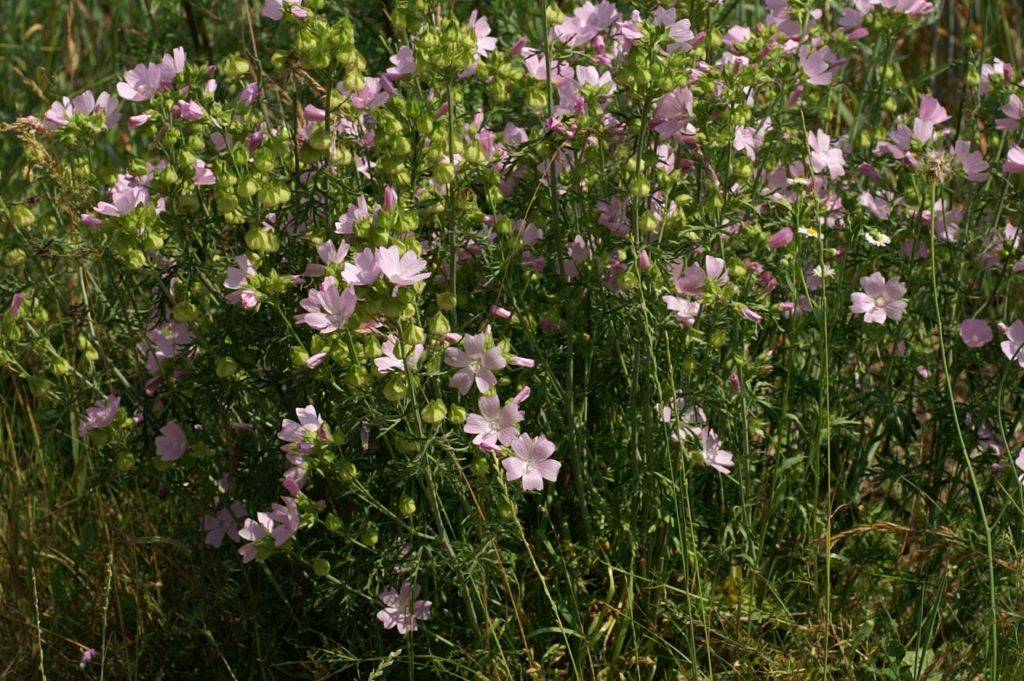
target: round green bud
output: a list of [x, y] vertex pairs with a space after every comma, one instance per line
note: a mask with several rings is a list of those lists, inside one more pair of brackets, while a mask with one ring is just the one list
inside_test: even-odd
[[439, 400], [431, 400], [421, 411], [421, 417], [424, 422], [428, 424], [434, 424], [442, 422], [447, 414], [447, 408], [443, 401]]
[[31, 209], [23, 205], [18, 205], [13, 208], [11, 212], [11, 222], [16, 228], [23, 229], [32, 225], [35, 221], [35, 216]]
[[6, 267], [13, 268], [19, 267], [25, 263], [27, 255], [23, 249], [19, 248], [14, 248], [4, 253], [3, 263]]
[[231, 356], [227, 356], [218, 359], [215, 366], [215, 374], [222, 379], [228, 379], [235, 375], [239, 369], [238, 363]]
[[330, 563], [326, 559], [318, 557], [313, 562], [313, 569], [315, 574], [319, 577], [324, 577], [329, 574], [331, 567]]
[[450, 409], [449, 420], [453, 425], [460, 425], [466, 422], [467, 416], [467, 409], [459, 405], [452, 405]]
[[399, 503], [399, 514], [405, 517], [411, 517], [416, 511], [416, 505], [415, 500], [408, 496], [401, 499]]

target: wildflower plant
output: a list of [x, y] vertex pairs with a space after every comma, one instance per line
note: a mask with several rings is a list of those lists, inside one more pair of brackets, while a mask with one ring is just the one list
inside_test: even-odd
[[[110, 69], [118, 78], [104, 91], [71, 92], [6, 126], [22, 145], [25, 183], [2, 203], [0, 362], [9, 385], [23, 386], [88, 457], [101, 489], [159, 488], [163, 527], [213, 570], [260, 592], [257, 607], [284, 613], [264, 662], [298, 659], [304, 674], [375, 675], [401, 655], [413, 675], [596, 678], [637, 668], [652, 679], [665, 668], [693, 678], [795, 673], [794, 655], [825, 678], [868, 678], [896, 665], [916, 678], [939, 667], [992, 676], [1020, 666], [1021, 394], [1024, 363], [1021, 116], [1024, 80], [969, 35], [952, 66], [964, 73], [956, 87], [898, 50], [936, 27], [942, 10], [923, 0], [805, 3], [596, 3], [521, 9], [515, 17], [401, 0], [390, 11], [386, 54], [366, 47], [374, 30], [349, 2], [265, 0], [241, 44], [217, 57], [183, 45]], [[898, 654], [877, 641], [901, 641]]]

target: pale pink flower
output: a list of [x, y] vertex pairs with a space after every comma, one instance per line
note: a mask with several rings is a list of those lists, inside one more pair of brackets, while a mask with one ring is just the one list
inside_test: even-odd
[[244, 563], [252, 562], [258, 555], [258, 544], [274, 529], [274, 523], [269, 513], [259, 511], [255, 519], [245, 517], [242, 528], [238, 532], [240, 539], [246, 540], [248, 543], [239, 548], [238, 552], [242, 557]]
[[1017, 145], [1013, 145], [1008, 151], [1006, 160], [1002, 167], [1003, 172], [1011, 174], [1017, 174], [1024, 173], [1024, 149]]
[[410, 350], [405, 358], [399, 358], [395, 353], [397, 342], [397, 338], [394, 334], [390, 334], [382, 345], [383, 356], [374, 359], [374, 363], [379, 373], [385, 373], [398, 370], [415, 369], [424, 352], [423, 344], [417, 344]]
[[807, 139], [808, 145], [811, 151], [809, 158], [810, 166], [817, 174], [827, 169], [829, 175], [833, 179], [843, 176], [845, 172], [845, 163], [842, 150], [831, 146], [831, 138], [821, 129], [815, 132], [808, 132]]
[[313, 405], [294, 409], [298, 420], [283, 419], [281, 423], [281, 429], [277, 435], [278, 438], [286, 443], [280, 447], [284, 452], [293, 452], [298, 451], [306, 453], [310, 452], [318, 441], [327, 441], [327, 427]]
[[899, 322], [908, 304], [903, 298], [906, 292], [906, 286], [895, 277], [887, 281], [880, 272], [875, 272], [869, 276], [861, 277], [860, 281], [863, 291], [851, 293], [851, 314], [864, 314], [864, 322], [882, 324], [888, 319]]
[[988, 177], [989, 164], [984, 159], [980, 151], [971, 152], [971, 142], [963, 140], [957, 140], [954, 145], [954, 152], [964, 171], [966, 178], [972, 182], [985, 182]]
[[693, 94], [688, 88], [678, 88], [663, 96], [659, 101], [655, 109], [652, 122], [654, 129], [659, 135], [661, 139], [679, 138], [683, 132], [689, 128], [689, 120], [693, 113]]
[[499, 442], [506, 446], [510, 446], [519, 433], [517, 425], [524, 417], [517, 401], [511, 400], [502, 406], [497, 395], [481, 395], [478, 400], [478, 406], [480, 413], [469, 413], [464, 428], [465, 433], [474, 435], [473, 443], [482, 447], [488, 445], [492, 450]]
[[420, 590], [419, 585], [414, 585], [406, 580], [398, 593], [391, 587], [380, 594], [379, 599], [386, 606], [377, 613], [377, 618], [383, 625], [386, 630], [396, 628], [399, 634], [405, 635], [418, 629], [417, 620], [429, 620], [431, 616], [430, 609], [432, 605], [432, 601], [417, 600]]
[[328, 240], [318, 245], [316, 250], [322, 264], [312, 263], [308, 263], [302, 275], [306, 277], [320, 277], [325, 276], [329, 268], [333, 267], [338, 269], [344, 263], [350, 248], [348, 243], [343, 241], [340, 246], [336, 246], [332, 241]]
[[201, 120], [206, 116], [206, 111], [199, 103], [189, 100], [178, 100], [173, 112], [176, 117], [185, 120], [193, 122]]
[[535, 438], [525, 433], [518, 436], [510, 445], [514, 455], [503, 459], [501, 463], [506, 472], [507, 481], [521, 480], [523, 490], [543, 490], [545, 480], [555, 482], [562, 463], [551, 458], [556, 448], [555, 444], [542, 435]]
[[810, 46], [805, 45], [800, 50], [799, 60], [801, 67], [811, 84], [818, 85], [827, 85], [831, 84], [836, 71], [844, 65], [847, 61], [838, 58], [827, 45], [811, 52]]
[[497, 48], [497, 39], [491, 35], [491, 30], [488, 20], [485, 16], [478, 16], [477, 10], [473, 10], [470, 15], [468, 22], [469, 26], [473, 29], [477, 42], [476, 53], [477, 57], [484, 58], [491, 52]]
[[1008, 99], [1007, 104], [1001, 109], [1007, 117], [996, 119], [995, 124], [996, 129], [1007, 131], [1017, 130], [1024, 115], [1024, 103], [1018, 94], [1011, 94]]
[[733, 148], [746, 154], [751, 161], [756, 160], [756, 152], [763, 145], [766, 134], [772, 129], [770, 117], [767, 117], [758, 128], [743, 126], [737, 127], [734, 133], [733, 144]]
[[306, 298], [300, 301], [300, 306], [307, 312], [295, 316], [296, 323], [307, 325], [322, 334], [332, 333], [341, 329], [355, 311], [357, 301], [357, 297], [353, 287], [346, 287], [344, 291], [339, 292], [336, 280], [328, 275], [323, 281], [320, 287], [309, 291]]
[[160, 434], [155, 439], [155, 446], [157, 455], [165, 462], [169, 462], [174, 461], [182, 457], [187, 449], [188, 445], [185, 434], [181, 427], [174, 421], [168, 421], [161, 429]]
[[700, 296], [705, 285], [709, 279], [719, 285], [724, 285], [730, 281], [723, 259], [706, 254], [704, 261], [704, 266], [695, 263], [682, 270], [682, 263], [678, 262], [673, 265], [672, 277], [676, 288], [679, 293], [694, 296]]
[[474, 384], [481, 393], [486, 393], [498, 383], [494, 372], [505, 367], [507, 363], [500, 346], [485, 349], [487, 336], [482, 333], [475, 335], [466, 335], [462, 341], [463, 349], [451, 347], [446, 349], [445, 360], [446, 365], [459, 369], [451, 378], [449, 385], [464, 395], [468, 394]]
[[963, 321], [960, 330], [960, 335], [963, 341], [968, 347], [975, 348], [982, 347], [990, 342], [993, 338], [993, 333], [991, 327], [985, 319], [971, 318]]
[[382, 275], [397, 287], [412, 285], [430, 278], [430, 273], [424, 270], [427, 263], [411, 250], [402, 253], [396, 245], [389, 247], [377, 247], [376, 252], [377, 265]]
[[236, 501], [230, 505], [219, 510], [216, 514], [204, 516], [202, 520], [202, 530], [206, 532], [205, 543], [217, 549], [226, 537], [233, 543], [238, 543], [241, 539], [239, 533], [238, 523], [246, 517], [247, 513], [240, 502]]
[[284, 10], [287, 6], [289, 12], [295, 17], [299, 19], [304, 19], [308, 17], [308, 12], [301, 7], [303, 0], [265, 0], [263, 8], [261, 12], [261, 16], [276, 21], [280, 21], [283, 17]]
[[244, 309], [248, 310], [255, 309], [259, 303], [259, 293], [248, 286], [249, 282], [257, 273], [254, 266], [247, 256], [243, 254], [236, 257], [236, 267], [228, 267], [223, 286], [232, 290], [224, 297], [229, 303], [241, 303]]
[[415, 73], [416, 69], [414, 54], [411, 48], [406, 45], [402, 45], [398, 50], [396, 54], [390, 57], [391, 66], [385, 71], [385, 77], [392, 81], [396, 81], [402, 77], [408, 75]]
[[687, 327], [692, 327], [701, 308], [701, 304], [699, 302], [677, 296], [663, 295], [662, 299], [670, 311], [675, 313], [676, 321], [680, 324]]
[[375, 250], [367, 248], [355, 255], [352, 262], [345, 263], [341, 277], [348, 283], [354, 286], [366, 286], [371, 285], [377, 281], [381, 275], [378, 259]]
[[216, 177], [213, 171], [206, 162], [200, 159], [195, 159], [195, 170], [193, 179], [193, 183], [198, 186], [210, 186], [216, 184]]
[[702, 449], [701, 453], [704, 463], [718, 472], [724, 475], [730, 474], [733, 464], [733, 453], [721, 448], [721, 442], [715, 431], [708, 427], [704, 427], [697, 433]]
[[560, 24], [553, 28], [554, 35], [557, 39], [574, 47], [579, 47], [585, 45], [595, 39], [599, 34], [612, 26], [621, 16], [613, 4], [605, 0], [596, 6], [589, 0], [574, 10], [573, 15], [567, 18]]
[[361, 195], [357, 199], [356, 203], [348, 205], [346, 212], [335, 222], [335, 232], [341, 234], [354, 234], [356, 223], [370, 217], [370, 210], [367, 202], [365, 196]]
[[1004, 355], [1012, 361], [1016, 361], [1024, 369], [1024, 322], [1017, 320], [1004, 331], [1006, 339], [1000, 343], [1000, 347]]
[[79, 437], [84, 437], [89, 431], [102, 429], [105, 428], [113, 423], [120, 407], [120, 397], [116, 395], [109, 395], [106, 400], [99, 400], [86, 409], [84, 418], [83, 418], [78, 430]]

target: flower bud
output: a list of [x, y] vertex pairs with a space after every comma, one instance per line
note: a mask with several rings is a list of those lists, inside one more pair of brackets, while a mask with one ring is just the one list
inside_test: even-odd
[[446, 311], [450, 311], [454, 310], [457, 304], [457, 298], [455, 294], [451, 292], [442, 292], [437, 294], [437, 304], [440, 309]]
[[280, 247], [280, 240], [273, 231], [261, 229], [257, 227], [252, 227], [245, 235], [245, 241], [248, 249], [259, 252], [268, 253], [276, 252]]
[[460, 405], [452, 405], [450, 409], [449, 420], [453, 425], [462, 425], [467, 420], [467, 410]]
[[415, 500], [408, 496], [401, 499], [399, 503], [399, 511], [402, 516], [409, 517], [413, 515], [416, 511], [416, 505]]
[[313, 562], [313, 569], [315, 574], [319, 577], [324, 577], [329, 574], [331, 567], [330, 563], [326, 559], [317, 557]]
[[219, 378], [224, 379], [230, 378], [236, 374], [239, 368], [237, 362], [231, 356], [227, 356], [218, 359], [215, 366], [215, 373]]
[[431, 400], [421, 411], [421, 417], [424, 422], [432, 425], [441, 422], [447, 414], [447, 408], [443, 401], [439, 400]]
[[5, 267], [12, 268], [19, 267], [25, 263], [26, 259], [26, 252], [20, 248], [15, 248], [8, 251], [4, 254], [3, 263]]
[[35, 221], [35, 215], [27, 206], [19, 205], [13, 208], [11, 212], [11, 222], [16, 228], [23, 229], [32, 225]]
[[182, 323], [189, 323], [194, 321], [199, 317], [199, 312], [195, 305], [187, 301], [180, 301], [172, 307], [172, 315], [175, 321]]

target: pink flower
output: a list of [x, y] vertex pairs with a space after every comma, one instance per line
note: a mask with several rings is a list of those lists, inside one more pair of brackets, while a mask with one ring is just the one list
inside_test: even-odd
[[562, 463], [550, 458], [557, 447], [543, 435], [534, 438], [525, 433], [518, 436], [510, 445], [514, 455], [503, 459], [501, 463], [506, 472], [506, 480], [511, 481], [522, 479], [523, 490], [543, 490], [544, 480], [555, 482]]
[[863, 292], [856, 292], [851, 294], [851, 314], [864, 314], [864, 322], [882, 324], [888, 319], [895, 321], [900, 320], [907, 306], [906, 302], [903, 298], [906, 292], [906, 286], [895, 277], [887, 281], [880, 272], [876, 272], [869, 276], [859, 278]]
[[166, 462], [175, 461], [183, 456], [188, 446], [187, 440], [185, 434], [179, 425], [174, 421], [169, 421], [161, 428], [160, 435], [155, 438], [156, 452], [161, 459]]
[[300, 301], [300, 306], [307, 312], [295, 316], [296, 323], [307, 325], [322, 334], [332, 333], [341, 329], [355, 311], [357, 301], [357, 297], [353, 287], [346, 287], [344, 291], [339, 292], [336, 280], [329, 276], [324, 279], [319, 288], [310, 290], [306, 298]]
[[475, 435], [473, 443], [479, 446], [489, 445], [493, 449], [499, 441], [502, 445], [510, 446], [515, 438], [519, 435], [517, 424], [523, 420], [524, 416], [516, 400], [511, 400], [501, 407], [499, 399], [496, 395], [482, 396], [478, 400], [479, 414], [469, 413], [464, 428], [465, 433]]
[[787, 246], [792, 242], [794, 235], [792, 228], [784, 227], [770, 236], [767, 242], [768, 249], [779, 249]]
[[193, 122], [201, 120], [206, 116], [205, 109], [199, 103], [192, 101], [179, 100], [174, 108], [174, 112], [177, 118]]
[[704, 260], [704, 268], [695, 263], [680, 272], [682, 265], [681, 261], [673, 266], [673, 280], [679, 293], [694, 296], [700, 296], [706, 282], [710, 280], [720, 285], [727, 284], [730, 280], [725, 268], [725, 260], [707, 254]]
[[126, 176], [119, 176], [117, 183], [109, 189], [110, 201], [99, 201], [94, 208], [96, 212], [109, 217], [120, 217], [131, 213], [138, 207], [149, 204], [150, 194], [148, 188], [134, 182], [134, 178]]
[[85, 91], [72, 100], [66, 97], [61, 100], [53, 102], [43, 118], [44, 125], [48, 128], [53, 129], [68, 125], [72, 116], [77, 115], [89, 116], [95, 114], [105, 114], [105, 125], [110, 128], [117, 124], [121, 117], [117, 110], [120, 103], [117, 98], [104, 91], [97, 97], [90, 91]]
[[105, 400], [99, 400], [86, 409], [85, 415], [79, 427], [78, 432], [79, 437], [84, 437], [90, 431], [105, 428], [113, 423], [120, 407], [120, 397], [116, 395], [111, 395]]
[[354, 286], [366, 286], [374, 284], [381, 275], [378, 259], [374, 249], [367, 248], [355, 255], [353, 262], [345, 264], [341, 277], [348, 283]]
[[382, 345], [383, 356], [374, 359], [374, 363], [379, 373], [385, 373], [397, 370], [414, 369], [417, 365], [424, 352], [424, 346], [421, 344], [417, 344], [412, 348], [404, 359], [397, 357], [395, 353], [397, 339], [395, 335], [391, 334]]
[[414, 585], [406, 580], [398, 593], [391, 587], [380, 594], [379, 599], [386, 607], [377, 612], [377, 618], [383, 625], [386, 630], [396, 628], [399, 634], [404, 635], [417, 630], [417, 620], [429, 620], [431, 616], [430, 609], [432, 605], [432, 601], [417, 600], [420, 590], [419, 585]]
[[216, 177], [212, 169], [201, 159], [195, 159], [195, 170], [193, 180], [194, 184], [198, 186], [210, 186], [216, 184]]
[[693, 94], [688, 88], [677, 88], [662, 97], [656, 106], [652, 122], [654, 129], [659, 135], [661, 139], [679, 138], [689, 125], [689, 119], [693, 112]]
[[1003, 172], [1014, 174], [1024, 173], [1024, 149], [1017, 145], [1013, 145], [1008, 151], [1006, 160], [1002, 167]]
[[288, 6], [289, 12], [297, 18], [304, 19], [308, 16], [308, 12], [300, 6], [303, 0], [265, 0], [261, 15], [266, 18], [276, 21], [280, 21], [283, 17], [285, 6]]
[[999, 344], [1004, 355], [1011, 361], [1015, 361], [1024, 369], [1024, 341], [1024, 322], [1017, 320], [1003, 332], [1007, 338]]
[[160, 91], [171, 86], [176, 76], [184, 70], [186, 55], [185, 50], [181, 47], [177, 47], [169, 54], [165, 54], [161, 62], [141, 63], [124, 73], [124, 80], [116, 85], [118, 93], [123, 99], [139, 102], [147, 101]]
[[202, 530], [207, 533], [205, 543], [217, 549], [226, 537], [233, 543], [238, 543], [240, 539], [238, 528], [238, 521], [242, 520], [248, 515], [240, 502], [236, 501], [232, 504], [219, 510], [215, 515], [205, 515], [202, 520]]
[[241, 303], [244, 309], [248, 310], [255, 309], [259, 303], [259, 293], [248, 286], [249, 281], [257, 274], [253, 264], [245, 254], [236, 257], [236, 266], [228, 268], [226, 277], [223, 283], [224, 287], [233, 290], [224, 297], [230, 303]]
[[726, 33], [723, 37], [723, 43], [729, 47], [732, 48], [745, 42], [752, 37], [752, 33], [749, 28], [739, 25], [733, 25]]
[[715, 431], [708, 427], [703, 427], [698, 432], [698, 438], [701, 445], [703, 462], [723, 475], [729, 475], [733, 464], [733, 453], [721, 448], [721, 442]]
[[117, 92], [124, 99], [137, 102], [148, 101], [162, 88], [163, 71], [159, 63], [140, 64], [125, 72], [123, 76], [124, 80], [116, 84]]
[[242, 529], [238, 531], [239, 537], [248, 543], [239, 548], [239, 552], [245, 564], [257, 558], [259, 549], [257, 545], [272, 531], [274, 524], [270, 515], [262, 511], [257, 513], [256, 519], [248, 518], [244, 520]]
[[971, 152], [971, 143], [963, 140], [957, 140], [954, 145], [954, 152], [958, 160], [963, 168], [967, 179], [972, 182], [985, 182], [988, 177], [989, 164], [984, 159], [980, 151]]
[[459, 370], [451, 377], [449, 385], [465, 396], [475, 384], [480, 393], [486, 393], [498, 383], [494, 372], [507, 366], [501, 347], [485, 348], [487, 337], [483, 333], [475, 335], [466, 335], [462, 341], [463, 349], [447, 348], [445, 354], [445, 364]]
[[416, 70], [414, 54], [411, 47], [404, 45], [399, 48], [398, 52], [390, 57], [391, 66], [385, 71], [385, 77], [394, 82], [404, 76], [414, 74]]
[[341, 234], [354, 234], [356, 223], [370, 217], [370, 210], [365, 197], [360, 195], [355, 204], [349, 204], [346, 213], [340, 217], [335, 224], [335, 232]]
[[299, 451], [308, 453], [312, 450], [315, 443], [319, 440], [327, 440], [326, 426], [313, 405], [294, 409], [298, 420], [283, 419], [281, 423], [281, 429], [277, 435], [278, 438], [286, 443], [280, 447], [285, 452]]
[[666, 295], [661, 297], [669, 310], [675, 313], [677, 322], [682, 325], [688, 327], [692, 327], [695, 322], [696, 316], [700, 313], [701, 305], [699, 302], [676, 296]]
[[993, 333], [987, 321], [983, 319], [971, 318], [963, 321], [960, 330], [960, 335], [963, 341], [968, 347], [975, 348], [979, 348], [989, 343], [993, 338]]
[[317, 246], [317, 252], [322, 264], [311, 263], [307, 265], [303, 273], [304, 277], [320, 277], [325, 275], [329, 268], [338, 266], [344, 263], [346, 257], [349, 251], [349, 244], [346, 242], [341, 242], [340, 246], [336, 246], [332, 241], [328, 240]]
[[1018, 481], [1022, 484], [1024, 484], [1024, 447], [1019, 452], [1017, 456], [1014, 461], [1015, 466], [1022, 472], [1018, 474]]
[[808, 145], [811, 150], [809, 161], [814, 172], [819, 173], [827, 169], [829, 175], [833, 179], [843, 176], [845, 171], [845, 163], [842, 150], [831, 146], [831, 139], [825, 132], [820, 129], [816, 132], [809, 132], [807, 138]]
[[252, 81], [243, 88], [239, 95], [239, 101], [248, 106], [254, 104], [259, 97], [260, 92], [258, 83]]
[[734, 133], [733, 144], [733, 148], [746, 154], [751, 161], [756, 160], [756, 152], [763, 144], [766, 133], [771, 130], [771, 118], [767, 117], [757, 129], [750, 127], [743, 126], [737, 127]]
[[477, 42], [476, 53], [477, 57], [484, 58], [491, 52], [497, 48], [497, 39], [491, 36], [491, 29], [488, 21], [485, 16], [478, 16], [477, 11], [473, 10], [470, 15], [468, 22], [469, 26], [473, 29]]
[[810, 47], [806, 45], [800, 49], [799, 59], [801, 67], [811, 84], [818, 85], [828, 85], [832, 82], [835, 72], [847, 62], [839, 58], [826, 45], [812, 52]]
[[423, 271], [427, 264], [412, 250], [401, 253], [397, 246], [386, 247], [378, 247], [376, 251], [377, 265], [382, 275], [397, 287], [412, 285], [430, 278], [430, 273]]
[[1008, 99], [1007, 104], [1001, 109], [1007, 118], [1002, 118], [996, 119], [995, 124], [996, 129], [1007, 131], [1018, 130], [1021, 119], [1024, 118], [1024, 101], [1016, 94], [1011, 94]]
[[585, 45], [593, 40], [602, 32], [611, 27], [621, 16], [613, 4], [605, 0], [595, 7], [589, 0], [575, 9], [572, 16], [567, 18], [560, 24], [554, 27], [553, 32], [557, 39], [574, 47], [579, 47]]

